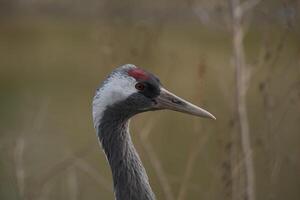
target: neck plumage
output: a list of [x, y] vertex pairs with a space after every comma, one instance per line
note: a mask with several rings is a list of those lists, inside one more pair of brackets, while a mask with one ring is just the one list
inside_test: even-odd
[[138, 154], [135, 149], [128, 131], [129, 125], [129, 118], [122, 115], [109, 110], [106, 110], [104, 114], [99, 123], [97, 127], [97, 132], [98, 136], [108, 160], [112, 173], [116, 200], [154, 200], [155, 198], [150, 186], [146, 172], [143, 166]]

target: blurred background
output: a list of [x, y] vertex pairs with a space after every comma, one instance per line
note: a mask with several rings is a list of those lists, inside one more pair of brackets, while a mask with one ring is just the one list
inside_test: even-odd
[[108, 73], [118, 66], [128, 63], [132, 63], [148, 70], [159, 76], [164, 86], [173, 92], [207, 109], [217, 117], [216, 122], [169, 111], [152, 112], [139, 115], [132, 120], [131, 127], [132, 138], [148, 173], [152, 187], [158, 199], [174, 200], [201, 199], [295, 200], [300, 200], [300, 5], [299, 0], [232, 0], [224, 1], [184, 0], [139, 1], [135, 0], [114, 1], [106, 0], [0, 0], [0, 200], [35, 200], [39, 199], [50, 200], [113, 199], [111, 172], [97, 140], [91, 117], [91, 102], [96, 88]]

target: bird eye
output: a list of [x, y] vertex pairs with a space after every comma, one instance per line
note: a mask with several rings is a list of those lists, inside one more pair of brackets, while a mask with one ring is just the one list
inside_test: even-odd
[[142, 83], [137, 83], [135, 86], [136, 89], [140, 91], [143, 91], [145, 89], [145, 85]]

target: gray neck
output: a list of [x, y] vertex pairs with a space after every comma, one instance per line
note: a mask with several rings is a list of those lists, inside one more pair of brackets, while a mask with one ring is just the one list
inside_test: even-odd
[[103, 148], [112, 171], [113, 180], [116, 200], [154, 200], [155, 197], [149, 184], [148, 177], [137, 152], [136, 151], [133, 144], [129, 132], [128, 134], [129, 118], [130, 117], [124, 116], [115, 110], [108, 108], [104, 113], [97, 128], [97, 133]]

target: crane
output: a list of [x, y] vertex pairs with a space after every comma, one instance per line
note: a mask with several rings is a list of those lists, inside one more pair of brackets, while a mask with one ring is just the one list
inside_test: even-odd
[[155, 196], [150, 186], [148, 177], [145, 169], [142, 164], [141, 160], [133, 144], [129, 132], [129, 126], [130, 118], [135, 115], [143, 112], [167, 109], [207, 118], [216, 119], [211, 113], [171, 93], [162, 86], [159, 79], [151, 73], [132, 64], [127, 64], [117, 68], [107, 77], [96, 91], [93, 101], [93, 121], [97, 136], [110, 166], [112, 174], [115, 200], [154, 200]]

